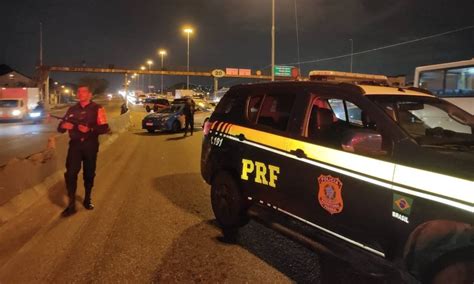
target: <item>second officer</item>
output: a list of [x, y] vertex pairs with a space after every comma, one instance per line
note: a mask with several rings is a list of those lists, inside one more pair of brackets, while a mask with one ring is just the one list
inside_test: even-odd
[[91, 210], [94, 208], [91, 198], [92, 189], [94, 182], [97, 156], [99, 148], [99, 135], [107, 133], [109, 130], [104, 108], [101, 106], [91, 101], [92, 94], [88, 86], [84, 85], [79, 85], [77, 93], [78, 103], [68, 109], [63, 120], [58, 126], [58, 131], [62, 133], [68, 131], [70, 139], [66, 163], [66, 171], [64, 175], [69, 199], [68, 205], [63, 212], [64, 217], [76, 213], [75, 202], [77, 183], [77, 177], [82, 164], [85, 193], [83, 204], [86, 209]]

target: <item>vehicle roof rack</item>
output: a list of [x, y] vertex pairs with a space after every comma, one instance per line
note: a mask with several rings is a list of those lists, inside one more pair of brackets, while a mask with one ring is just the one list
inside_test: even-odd
[[378, 75], [358, 73], [342, 72], [338, 71], [320, 70], [314, 70], [309, 73], [310, 81], [325, 81], [342, 82], [364, 84], [373, 85], [388, 86], [388, 80], [387, 76], [383, 75]]
[[429, 90], [417, 87], [415, 87], [411, 86], [413, 87], [409, 87], [406, 89], [419, 92], [431, 95], [432, 95], [434, 94], [430, 91]]

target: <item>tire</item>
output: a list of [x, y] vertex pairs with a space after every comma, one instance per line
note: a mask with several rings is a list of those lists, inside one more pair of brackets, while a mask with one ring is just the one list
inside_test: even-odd
[[472, 283], [474, 280], [474, 262], [456, 262], [444, 267], [436, 272], [429, 283], [434, 284], [448, 283], [452, 284], [465, 283]]
[[220, 226], [224, 231], [234, 230], [247, 224], [249, 220], [247, 213], [248, 206], [246, 204], [240, 189], [234, 178], [227, 172], [220, 172], [213, 180], [211, 188], [211, 202], [213, 211], [217, 221]]
[[174, 132], [175, 133], [180, 131], [181, 130], [181, 126], [179, 122], [180, 121], [174, 121], [172, 125], [172, 132]]
[[155, 131], [155, 129], [149, 128], [147, 128], [148, 133], [154, 133]]
[[150, 112], [151, 110], [152, 109], [148, 106], [145, 107], [145, 108], [147, 112]]
[[429, 275], [427, 281], [423, 282], [434, 284], [447, 283], [453, 284], [464, 283], [474, 283], [474, 260], [473, 255], [462, 257], [466, 254], [474, 253], [474, 249], [468, 250], [462, 252], [461, 257], [459, 254], [443, 257], [439, 260], [435, 262], [432, 272]]

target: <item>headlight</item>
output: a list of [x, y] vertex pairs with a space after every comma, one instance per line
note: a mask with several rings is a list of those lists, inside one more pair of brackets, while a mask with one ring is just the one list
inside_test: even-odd
[[19, 110], [13, 110], [12, 113], [13, 116], [17, 116], [21, 115], [21, 111]]
[[29, 114], [30, 117], [35, 118], [42, 116], [41, 115], [41, 113], [39, 112], [33, 112]]

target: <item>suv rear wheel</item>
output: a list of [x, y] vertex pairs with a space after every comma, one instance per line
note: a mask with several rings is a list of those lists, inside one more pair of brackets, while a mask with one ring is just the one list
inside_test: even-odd
[[217, 174], [212, 183], [211, 190], [211, 198], [212, 208], [217, 221], [223, 230], [234, 229], [243, 226], [248, 223], [249, 219], [247, 212], [247, 207], [244, 199], [236, 181], [229, 173], [224, 171]]
[[423, 282], [434, 284], [447, 283], [455, 284], [460, 283], [473, 283], [474, 279], [474, 259], [473, 255], [474, 251], [474, 248], [469, 248], [457, 253], [448, 255], [443, 257], [437, 261], [436, 261], [428, 274], [428, 280]]

